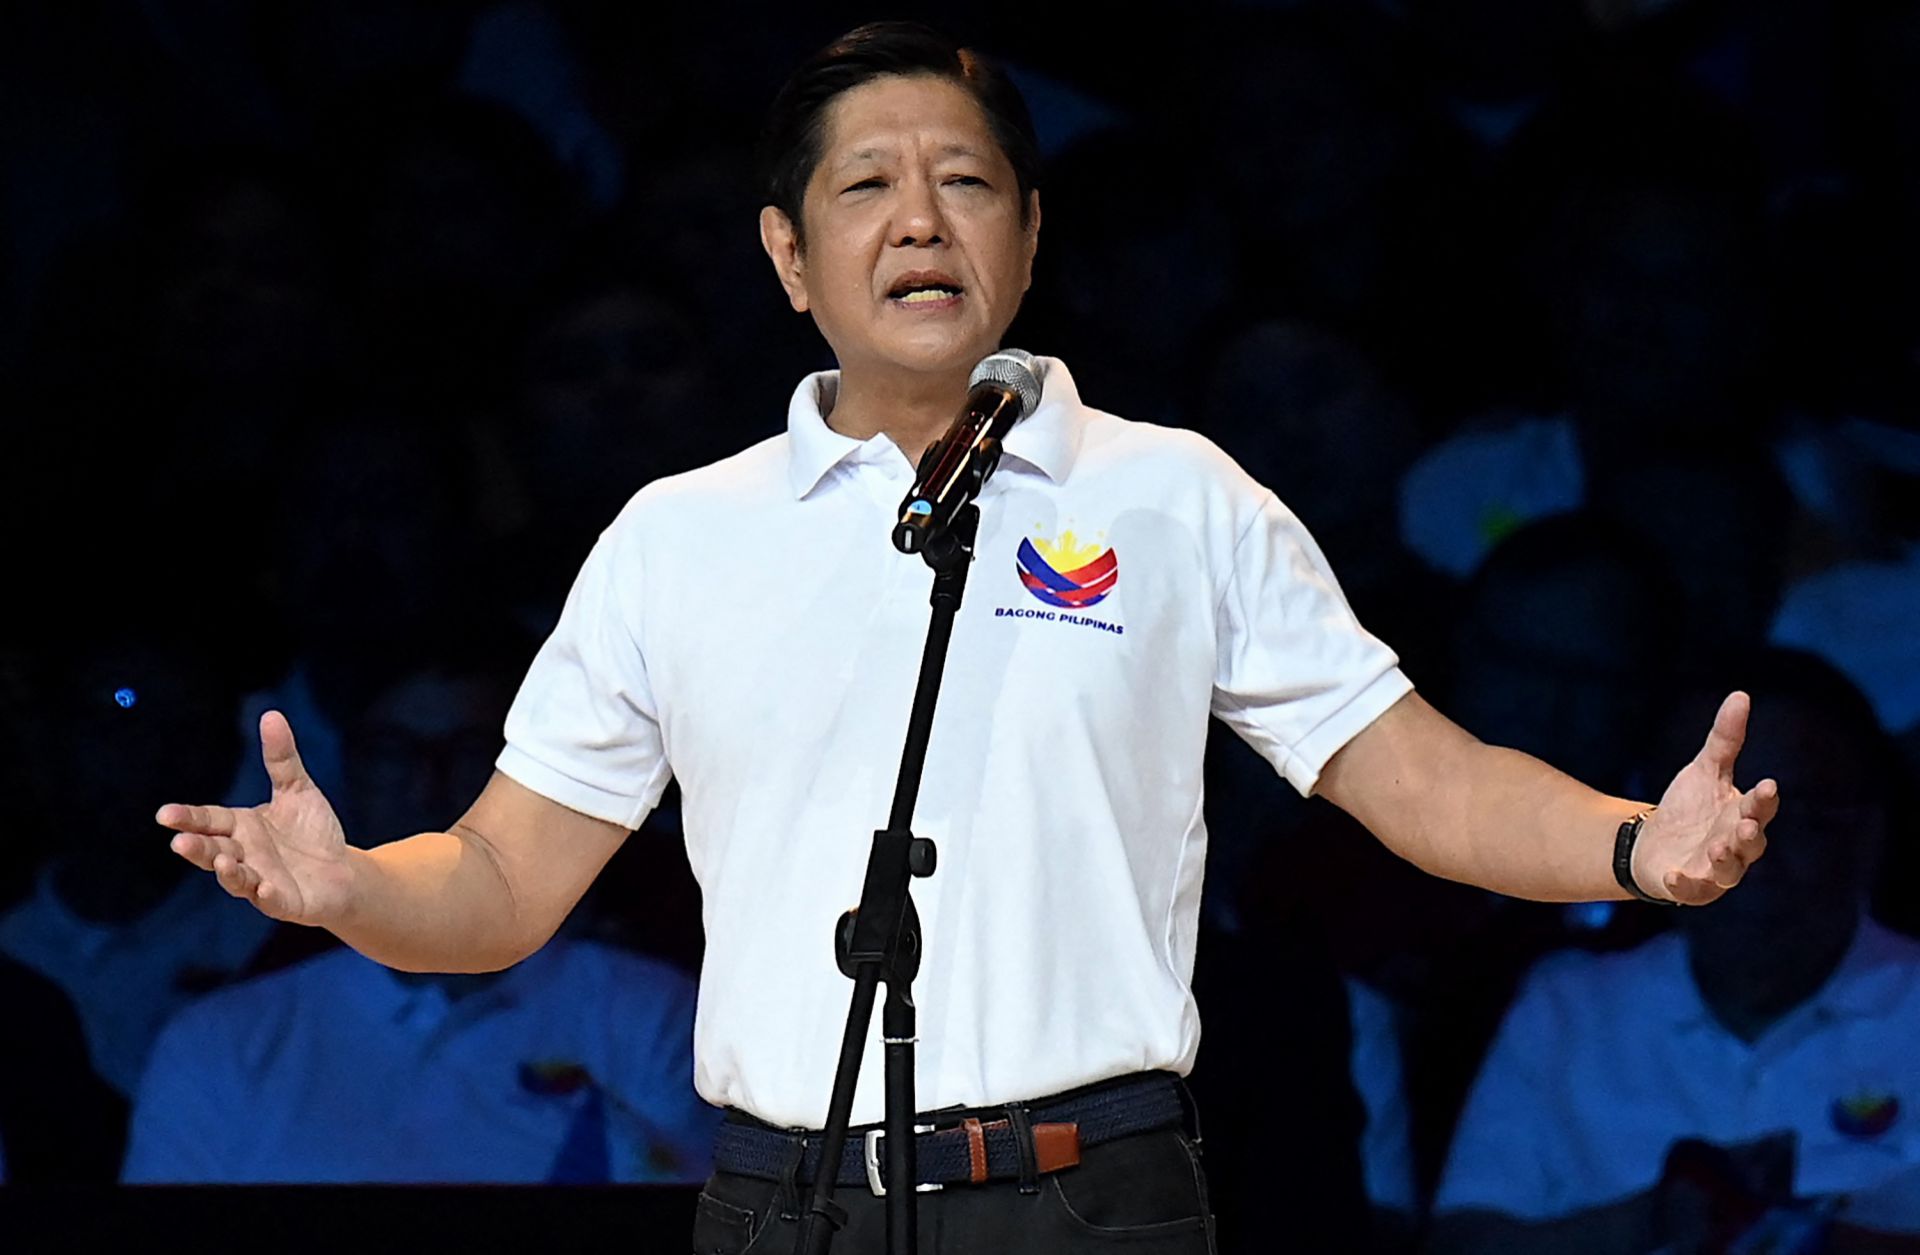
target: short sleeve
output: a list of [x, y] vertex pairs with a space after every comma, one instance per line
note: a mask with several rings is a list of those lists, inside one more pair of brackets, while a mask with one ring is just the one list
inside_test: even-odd
[[702, 1183], [712, 1172], [712, 1148], [722, 1111], [704, 1101], [695, 1090], [693, 1047], [695, 982], [661, 962], [638, 956], [618, 953], [607, 955], [606, 991], [601, 1003], [618, 1042], [614, 1080], [627, 1104], [619, 1115], [630, 1123], [632, 1150], [616, 1173], [616, 1180], [657, 1184]]
[[1532, 1221], [1557, 1218], [1572, 1210], [1561, 1183], [1580, 1180], [1582, 1175], [1564, 1133], [1573, 1122], [1559, 1118], [1569, 1065], [1567, 1029], [1554, 1010], [1559, 963], [1550, 959], [1525, 980], [1486, 1055], [1456, 1125], [1434, 1201], [1435, 1214], [1467, 1210], [1489, 1210]]
[[236, 1140], [260, 1114], [241, 1092], [240, 1069], [233, 1046], [233, 1037], [203, 1001], [185, 1007], [160, 1033], [149, 1056], [132, 1109], [120, 1179], [123, 1184], [229, 1184], [239, 1179], [236, 1166], [243, 1156]]
[[1358, 623], [1319, 547], [1296, 516], [1269, 491], [1236, 545], [1217, 616], [1217, 665], [1212, 712], [1245, 739], [1303, 795], [1310, 795], [1326, 762], [1356, 734], [1412, 688], [1392, 650]]
[[632, 623], [631, 602], [641, 588], [643, 574], [631, 507], [601, 535], [576, 577], [556, 626], [533, 660], [505, 720], [505, 747], [496, 764], [502, 772], [528, 788], [571, 809], [635, 829], [656, 804], [670, 776], [659, 719], [640, 639]]

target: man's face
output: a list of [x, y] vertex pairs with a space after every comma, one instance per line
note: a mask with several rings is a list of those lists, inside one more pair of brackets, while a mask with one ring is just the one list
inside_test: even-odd
[[412, 674], [380, 694], [349, 731], [346, 747], [347, 782], [355, 813], [347, 818], [371, 841], [379, 842], [437, 828], [452, 821], [485, 784], [498, 750], [499, 728], [512, 694], [491, 676], [426, 671]]
[[1013, 167], [995, 140], [982, 110], [964, 89], [942, 78], [886, 76], [841, 94], [827, 108], [823, 155], [806, 189], [803, 211], [807, 247], [802, 251], [786, 216], [773, 206], [762, 210], [762, 240], [796, 311], [811, 312], [842, 367], [933, 372], [966, 370], [997, 347], [1029, 285], [1039, 222], [1037, 194], [1027, 227], [1021, 226], [1019, 194]]

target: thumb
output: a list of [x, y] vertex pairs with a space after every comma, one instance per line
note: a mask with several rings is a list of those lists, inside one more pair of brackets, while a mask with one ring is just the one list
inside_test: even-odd
[[1735, 761], [1745, 742], [1751, 700], [1745, 692], [1735, 690], [1723, 701], [1717, 712], [1711, 729], [1699, 756], [1700, 760], [1725, 779], [1731, 779]]
[[262, 715], [259, 726], [263, 761], [275, 793], [312, 785], [300, 756], [289, 724], [278, 710], [269, 710]]

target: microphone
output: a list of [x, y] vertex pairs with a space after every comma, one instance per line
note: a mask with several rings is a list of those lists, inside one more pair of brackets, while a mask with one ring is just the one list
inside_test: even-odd
[[1002, 441], [1012, 426], [1032, 413], [1040, 402], [1045, 366], [1028, 351], [1002, 348], [981, 361], [970, 375], [967, 401], [948, 432], [926, 450], [917, 469], [915, 482], [904, 499], [891, 537], [896, 548], [907, 555], [922, 552], [934, 538], [945, 533], [960, 509], [977, 496], [1000, 460]]

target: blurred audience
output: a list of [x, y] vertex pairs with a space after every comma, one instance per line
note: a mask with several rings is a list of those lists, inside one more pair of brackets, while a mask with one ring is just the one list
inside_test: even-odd
[[346, 718], [391, 681], [409, 656], [462, 629], [458, 624], [497, 605], [493, 588], [472, 578], [483, 557], [458, 538], [463, 528], [462, 451], [458, 443], [432, 430], [411, 408], [394, 402], [361, 400], [327, 412], [330, 420], [298, 436], [280, 455], [288, 464], [286, 487], [258, 522], [276, 531], [278, 551], [261, 609], [273, 612], [288, 655], [284, 671], [244, 698], [237, 716], [246, 747], [220, 800], [242, 806], [266, 800], [270, 786], [258, 751], [257, 720], [269, 708], [286, 714], [309, 772], [323, 791], [345, 810], [353, 804], [342, 762]]
[[677, 473], [723, 455], [712, 429], [716, 417], [711, 353], [692, 308], [659, 281], [630, 280], [595, 272], [566, 282], [553, 292], [537, 314], [519, 358], [511, 411], [501, 444], [506, 466], [522, 506], [521, 518], [506, 521], [500, 574], [508, 597], [528, 626], [544, 636], [556, 618], [580, 561], [639, 486], [664, 474]]
[[1900, 742], [1910, 769], [1920, 768], [1920, 630], [1920, 507], [1920, 432], [1862, 422], [1842, 429], [1855, 451], [1834, 489], [1857, 523], [1835, 547], [1835, 561], [1792, 582], [1782, 594], [1768, 634], [1773, 643], [1817, 653], [1845, 673], [1870, 699], [1883, 728]]
[[1548, 759], [1572, 774], [1612, 793], [1631, 793], [1639, 783], [1633, 770], [1643, 728], [1669, 678], [1669, 650], [1680, 633], [1671, 590], [1651, 552], [1632, 535], [1592, 515], [1573, 514], [1538, 522], [1503, 541], [1477, 573], [1454, 625], [1447, 708], [1454, 719], [1482, 739]]
[[218, 884], [194, 871], [154, 837], [154, 800], [179, 792], [208, 800], [218, 795], [238, 750], [231, 719], [237, 695], [222, 681], [216, 660], [160, 629], [139, 632], [130, 620], [126, 636], [74, 640], [46, 659], [32, 686], [40, 736], [27, 748], [35, 768], [26, 830], [50, 834], [30, 894], [0, 914], [0, 951], [59, 985], [77, 1009], [93, 1070], [119, 1094], [131, 1097], [157, 1032], [175, 1011], [247, 965], [272, 925], [255, 911], [238, 911]]
[[[1511, 210], [1535, 267], [1524, 296], [1541, 315], [1541, 347], [1554, 363], [1550, 388], [1565, 408], [1556, 414], [1488, 411], [1424, 454], [1402, 481], [1401, 537], [1433, 568], [1464, 579], [1503, 536], [1529, 520], [1599, 502], [1595, 479], [1631, 479], [1651, 457], [1711, 466], [1732, 458], [1749, 465], [1770, 446], [1779, 416], [1765, 370], [1771, 327], [1759, 178], [1733, 123], [1716, 107], [1681, 89], [1612, 84], [1539, 121], [1514, 162], [1538, 167], [1536, 186]], [[1670, 491], [1660, 495], [1669, 516], [1682, 512], [1691, 497]], [[1662, 532], [1683, 532], [1695, 519], [1662, 519]]]
[[657, 960], [562, 935], [506, 972], [472, 975], [396, 973], [343, 947], [208, 996], [183, 1010], [162, 1033], [135, 1101], [122, 1180], [131, 1183], [695, 1183], [708, 1176], [718, 1113], [694, 1094], [691, 1045], [694, 989], [689, 977]]
[[1360, 1138], [1360, 1157], [1365, 1191], [1371, 1213], [1369, 1230], [1373, 1248], [1384, 1252], [1406, 1249], [1423, 1213], [1413, 1154], [1412, 1125], [1399, 1010], [1386, 995], [1351, 975], [1344, 980], [1349, 1006], [1352, 1047], [1350, 1072], [1366, 1116]]
[[[432, 974], [396, 972], [337, 945], [285, 968], [226, 988], [184, 1009], [161, 1035], [135, 1104], [123, 1179], [132, 1182], [695, 1182], [706, 1178], [717, 1115], [693, 1093], [691, 978], [668, 963], [577, 936], [573, 927], [504, 973]], [[502, 721], [532, 644], [481, 619], [438, 643], [431, 663], [406, 672], [378, 691], [349, 721], [344, 763], [351, 806], [340, 817], [355, 844], [370, 845], [453, 824], [489, 779]]]
[[[1745, 775], [1774, 777], [1796, 806], [1775, 824], [1768, 852], [1740, 889], [1711, 907], [1675, 912], [1673, 930], [1623, 954], [1554, 954], [1533, 969], [1503, 1023], [1463, 1112], [1435, 1202], [1433, 1250], [1487, 1252], [1815, 1249], [1754, 1243], [1845, 1219], [1852, 1200], [1869, 1200], [1920, 1165], [1911, 1116], [1920, 1094], [1911, 1055], [1920, 1027], [1920, 945], [1868, 918], [1865, 907], [1892, 810], [1904, 796], [1892, 757], [1865, 701], [1835, 672], [1805, 655], [1772, 652], [1731, 669], [1752, 692], [1754, 711], [1741, 764]], [[1648, 748], [1659, 763], [1686, 755], [1723, 693], [1718, 685], [1673, 704]]]
[[12, 1022], [29, 1029], [0, 1034], [0, 1184], [103, 1182], [114, 1179], [127, 1121], [127, 1100], [107, 1086], [89, 1066], [87, 1043], [71, 1000], [60, 987], [26, 966], [0, 956], [0, 1000]]
[[[13, 1180], [102, 1177], [119, 1161], [123, 1101], [165, 1016], [237, 974], [263, 977], [180, 1018], [179, 1047], [225, 1032], [213, 1095], [294, 1094], [277, 1033], [325, 1042], [328, 1000], [401, 1018], [375, 1053], [394, 1069], [459, 1058], [483, 1098], [448, 1127], [522, 1131], [486, 1168], [523, 1179], [671, 1176], [631, 1158], [661, 1048], [523, 1036], [515, 1009], [542, 1005], [515, 974], [450, 985], [372, 971], [313, 930], [273, 929], [178, 863], [149, 819], [162, 796], [259, 802], [258, 713], [287, 711], [310, 769], [368, 842], [447, 822], [487, 777], [499, 706], [596, 534], [643, 483], [778, 434], [795, 380], [831, 363], [810, 321], [786, 307], [757, 240], [753, 151], [763, 108], [795, 59], [856, 20], [819, 10], [664, 9], [587, 0], [303, 0], [268, 6], [144, 1], [23, 9], [0, 40], [0, 381], [0, 501], [21, 608], [0, 630], [0, 781], [34, 816], [0, 855], [0, 945], [1, 1004], [27, 1017], [0, 1069], [0, 1153]], [[1654, 788], [1648, 731], [1660, 710], [1761, 638], [1821, 655], [1863, 691], [1882, 727], [1920, 766], [1920, 235], [1920, 10], [1902, 0], [1740, 6], [1704, 0], [1303, 0], [1187, 7], [1096, 41], [1068, 10], [966, 3], [936, 19], [1011, 66], [1031, 95], [1046, 161], [1036, 280], [1008, 342], [1068, 360], [1091, 405], [1208, 433], [1306, 521], [1364, 622], [1396, 648], [1416, 682], [1467, 728], [1630, 794]], [[1458, 1108], [1514, 986], [1539, 954], [1569, 946], [1622, 956], [1549, 960], [1528, 989], [1647, 969], [1711, 1004], [1692, 964], [1701, 920], [1626, 904], [1524, 905], [1418, 875], [1331, 808], [1297, 798], [1227, 736], [1207, 768], [1211, 816], [1203, 1118], [1223, 1147], [1281, 1126], [1323, 1249], [1405, 1248], [1436, 1185]], [[700, 963], [699, 907], [670, 794], [530, 969], [634, 986], [624, 1021], [678, 1034], [680, 977]], [[1656, 1192], [1675, 1232], [1707, 1182], [1796, 1218], [1842, 1107], [1870, 1125], [1893, 1081], [1862, 1075], [1811, 1101], [1793, 1154], [1728, 1100], [1730, 1126], [1651, 1132], [1627, 1176], [1580, 1168], [1592, 1191]], [[166, 1139], [193, 1073], [170, 1063], [155, 1076], [138, 1172], [216, 1170]], [[1881, 923], [1920, 931], [1920, 844], [1892, 831], [1874, 888]], [[1245, 987], [1285, 988], [1293, 1085], [1259, 1126], [1246, 1096], [1273, 1075], [1271, 999], [1234, 1001]], [[1814, 700], [1756, 693], [1756, 751], [1826, 726]], [[1774, 866], [1798, 871], [1788, 840], [1835, 826], [1790, 763]], [[1870, 921], [1822, 985], [1755, 1038], [1766, 1055], [1848, 981]], [[327, 1180], [404, 1170], [329, 1125]], [[1556, 1003], [1525, 994], [1488, 1076], [1527, 1041]], [[1218, 1153], [1223, 1234], [1261, 1193]], [[1840, 1219], [1898, 1227], [1904, 1194], [1890, 1185], [1875, 1213], [1857, 1196]], [[1513, 1145], [1488, 1172], [1522, 1184], [1551, 1161]], [[1293, 877], [1319, 888], [1324, 910], [1252, 887]], [[421, 1142], [450, 1091], [421, 1085]], [[1905, 1148], [1902, 1119], [1858, 1153]], [[1641, 1022], [1626, 1013], [1596, 1030], [1604, 1044]], [[1739, 1040], [1705, 1010], [1701, 1041]], [[1797, 919], [1778, 934], [1830, 949]]]
[[566, 256], [582, 217], [581, 188], [529, 122], [502, 104], [468, 98], [437, 96], [390, 86], [368, 92], [341, 109], [322, 146], [323, 164], [354, 262], [350, 276], [375, 369], [417, 398], [480, 409], [502, 382], [521, 308]]
[[[1164, 132], [1126, 128], [1095, 133], [1081, 140], [1054, 161], [1041, 194], [1044, 267], [1036, 262], [1035, 283], [1041, 298], [1024, 308], [1009, 333], [1009, 343], [1047, 343], [1046, 351], [1067, 361], [1086, 397], [1111, 397], [1110, 407], [1148, 421], [1191, 424], [1195, 418], [1190, 361], [1225, 314], [1235, 285], [1233, 237], [1213, 190], [1164, 177], [1142, 178], [1139, 173], [1159, 164], [1174, 141]], [[1112, 206], [1123, 201], [1128, 211], [1114, 214]]]

